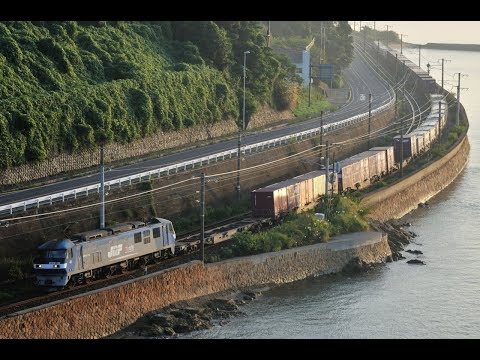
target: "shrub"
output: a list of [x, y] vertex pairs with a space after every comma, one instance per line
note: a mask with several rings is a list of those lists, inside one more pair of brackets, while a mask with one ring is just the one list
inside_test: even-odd
[[23, 55], [22, 51], [15, 40], [8, 36], [1, 39], [0, 40], [0, 51], [5, 57], [8, 61], [16, 65], [20, 64], [23, 60]]
[[275, 106], [277, 110], [282, 110], [293, 109], [297, 104], [299, 96], [299, 87], [287, 84], [286, 81], [276, 81], [273, 90], [273, 101]]

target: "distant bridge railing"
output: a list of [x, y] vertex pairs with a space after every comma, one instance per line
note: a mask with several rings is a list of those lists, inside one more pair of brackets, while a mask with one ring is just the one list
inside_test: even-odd
[[[105, 182], [105, 186], [106, 192], [112, 188], [119, 187], [148, 180], [154, 178], [159, 178], [184, 171], [190, 170], [237, 156], [238, 148], [225, 151], [203, 157], [178, 163], [160, 167], [159, 168], [111, 180]], [[100, 183], [83, 187], [23, 201], [0, 206], [0, 215], [11, 214], [33, 208], [38, 208], [44, 205], [51, 205], [58, 202], [64, 202], [82, 196], [88, 196], [92, 194], [98, 194], [100, 191]], [[241, 147], [241, 154], [249, 154], [272, 148], [289, 143], [289, 141], [294, 141], [303, 140], [320, 134], [321, 129], [318, 127], [293, 134]], [[335, 131], [368, 119], [368, 112], [332, 123], [323, 125], [323, 134]], [[391, 90], [392, 97], [388, 102], [372, 111], [372, 116], [385, 111], [394, 104], [394, 95]]]

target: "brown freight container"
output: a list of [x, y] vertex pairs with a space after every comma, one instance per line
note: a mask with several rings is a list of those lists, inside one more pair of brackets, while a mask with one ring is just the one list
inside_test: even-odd
[[351, 157], [352, 161], [358, 161], [360, 165], [360, 174], [361, 178], [360, 187], [361, 188], [367, 187], [370, 184], [371, 174], [370, 175], [371, 169], [370, 170], [371, 165], [370, 164], [374, 165], [374, 160], [370, 160], [371, 157], [374, 156], [371, 152], [367, 151], [365, 151], [357, 154]]
[[414, 131], [410, 134], [414, 134], [416, 138], [416, 142], [417, 154], [421, 154], [426, 150], [425, 145], [425, 138], [428, 134], [424, 132], [420, 132]]
[[[251, 191], [251, 202], [252, 214], [255, 216], [277, 217], [296, 209], [301, 209], [305, 206], [315, 201], [325, 193], [325, 171], [312, 171], [312, 172], [258, 189]], [[337, 186], [334, 182], [333, 188], [336, 193]], [[329, 185], [330, 192], [333, 185]], [[335, 175], [334, 180], [338, 183]]]
[[386, 152], [383, 150], [370, 150], [367, 152], [369, 152], [373, 155], [369, 157], [369, 164], [370, 178], [371, 180], [380, 178], [381, 176], [387, 172], [386, 157]]
[[385, 164], [387, 171], [387, 172], [391, 172], [394, 168], [395, 161], [394, 156], [394, 147], [392, 146], [387, 146], [383, 147], [374, 147], [369, 150], [374, 151], [380, 150], [385, 152]]
[[437, 131], [435, 125], [427, 125], [422, 123], [416, 130], [417, 131], [426, 131], [429, 133], [430, 143], [432, 143], [436, 140], [437, 136]]
[[307, 191], [306, 182], [305, 180], [301, 180], [295, 179], [296, 182], [297, 180], [298, 196], [298, 208], [302, 208], [307, 202]]
[[287, 207], [286, 209], [288, 213], [289, 212], [299, 207], [300, 205], [300, 189], [297, 181], [293, 179], [290, 179], [286, 181]]
[[[292, 179], [280, 182], [265, 187], [251, 191], [251, 202], [252, 214], [255, 216], [271, 216], [276, 217], [284, 213], [289, 211], [289, 207], [294, 205], [295, 201], [295, 192], [292, 186]], [[289, 198], [289, 188], [291, 188], [291, 198]]]
[[308, 193], [307, 198], [310, 202], [318, 200], [318, 197], [324, 195], [325, 191], [325, 170], [317, 170], [304, 174], [300, 175], [294, 178], [300, 181], [307, 181], [308, 185], [307, 186], [307, 191]]
[[360, 163], [356, 160], [349, 158], [339, 161], [340, 171], [338, 178], [339, 186], [339, 192], [344, 192], [349, 190], [353, 190], [357, 189], [356, 184], [360, 187], [362, 182], [361, 167]]
[[431, 144], [431, 132], [428, 130], [427, 130], [418, 129], [413, 132], [416, 136], [423, 136], [424, 142], [424, 151], [428, 150], [430, 148]]

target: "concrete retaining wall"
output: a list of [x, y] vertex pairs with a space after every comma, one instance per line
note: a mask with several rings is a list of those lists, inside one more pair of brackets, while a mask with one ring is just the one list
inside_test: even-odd
[[240, 258], [204, 265], [198, 261], [133, 280], [122, 285], [117, 285], [56, 303], [47, 307], [42, 307], [9, 317], [0, 319], [0, 338], [22, 339], [47, 338], [99, 338], [112, 334], [133, 323], [144, 314], [175, 302], [234, 288], [242, 288], [265, 284], [280, 284], [302, 279], [314, 275], [338, 272], [352, 259], [356, 257], [367, 263], [382, 263], [391, 254], [386, 235], [374, 232], [346, 234], [334, 241], [304, 247]]
[[388, 187], [379, 189], [367, 195], [361, 202], [363, 206], [371, 209], [369, 216], [370, 218], [382, 221], [388, 220], [394, 218], [400, 218], [409, 212], [417, 208], [418, 204], [426, 201], [441, 191], [454, 181], [464, 168], [467, 162], [470, 147], [467, 135], [446, 155], [440, 159], [432, 163], [399, 182], [393, 184]]
[[[114, 143], [105, 145], [105, 161], [108, 163], [145, 156], [151, 153], [187, 146], [205, 141], [212, 141], [213, 139], [235, 134], [239, 130], [234, 119], [220, 121], [212, 124], [199, 124], [192, 127], [170, 132], [159, 132], [126, 144]], [[67, 173], [74, 173], [80, 170], [98, 166], [100, 159], [100, 152], [98, 148], [76, 151], [72, 153], [50, 154], [45, 161], [25, 164], [0, 171], [0, 185], [12, 185]], [[278, 111], [272, 109], [264, 105], [251, 119], [248, 128], [250, 130], [272, 125], [279, 122], [291, 119], [295, 116], [290, 110]]]

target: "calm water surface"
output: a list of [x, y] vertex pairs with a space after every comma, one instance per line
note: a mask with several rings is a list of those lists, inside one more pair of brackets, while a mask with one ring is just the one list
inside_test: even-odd
[[[451, 75], [458, 72], [469, 74], [462, 81], [462, 87], [469, 87], [461, 95], [461, 100], [466, 109], [470, 122], [469, 137], [471, 148], [468, 164], [461, 175], [445, 190], [430, 201], [430, 207], [418, 209], [405, 217], [405, 221], [413, 223], [411, 229], [416, 233], [415, 244], [410, 244], [406, 249], [418, 249], [424, 252], [418, 258], [426, 262], [426, 266], [407, 265], [405, 261], [416, 256], [405, 253], [407, 259], [382, 266], [370, 272], [351, 277], [335, 276], [307, 280], [285, 285], [267, 292], [257, 300], [243, 307], [247, 316], [235, 318], [225, 325], [208, 330], [195, 332], [185, 337], [194, 338], [430, 338], [480, 338], [480, 238], [479, 234], [480, 208], [480, 95], [480, 53], [422, 49], [422, 67], [426, 68], [426, 62], [432, 63], [442, 58], [453, 60], [445, 65], [447, 90], [454, 91], [457, 80]], [[403, 52], [418, 64], [418, 54], [414, 51]], [[441, 80], [440, 70], [432, 69], [432, 75]]]

